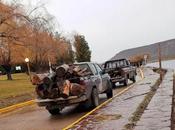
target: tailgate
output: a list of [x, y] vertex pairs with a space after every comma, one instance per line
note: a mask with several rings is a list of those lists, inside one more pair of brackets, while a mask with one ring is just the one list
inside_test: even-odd
[[40, 106], [45, 106], [54, 104], [57, 105], [63, 105], [67, 106], [73, 104], [79, 103], [87, 100], [87, 99], [86, 95], [83, 95], [79, 97], [77, 96], [71, 96], [67, 98], [62, 98], [62, 97], [54, 99], [35, 99], [35, 102]]

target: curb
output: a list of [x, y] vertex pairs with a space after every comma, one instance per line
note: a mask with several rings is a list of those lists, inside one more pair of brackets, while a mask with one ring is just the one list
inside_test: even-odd
[[21, 108], [25, 106], [31, 105], [35, 103], [35, 100], [31, 100], [29, 101], [28, 101], [20, 103], [7, 107], [0, 109], [0, 115], [4, 113], [6, 113], [14, 110], [18, 108]]
[[74, 125], [78, 123], [89, 115], [95, 111], [99, 109], [103, 106], [110, 102], [111, 101], [115, 98], [119, 96], [131, 88], [137, 83], [141, 82], [144, 78], [144, 75], [142, 70], [140, 68], [139, 70], [141, 74], [141, 79], [137, 82], [128, 87], [122, 91], [115, 95], [111, 98], [107, 100], [92, 110], [83, 116], [81, 117], [77, 120], [71, 124], [61, 130], [67, 130], [74, 126]]

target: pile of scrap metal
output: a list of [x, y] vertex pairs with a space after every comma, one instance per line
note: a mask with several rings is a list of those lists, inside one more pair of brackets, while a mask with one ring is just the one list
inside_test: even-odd
[[56, 68], [55, 71], [54, 71], [46, 76], [44, 76], [42, 77], [35, 74], [32, 78], [32, 84], [35, 85], [36, 85], [36, 92], [39, 97], [43, 99], [50, 98], [50, 99], [62, 97], [64, 98], [68, 98], [70, 96], [80, 96], [85, 93], [85, 84], [81, 79], [81, 77], [88, 75], [90, 73], [88, 73], [86, 68], [82, 69], [77, 65], [78, 66], [72, 65], [68, 65], [64, 64]]

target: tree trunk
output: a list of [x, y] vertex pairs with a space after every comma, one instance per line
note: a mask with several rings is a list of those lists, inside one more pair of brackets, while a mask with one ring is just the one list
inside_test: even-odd
[[12, 80], [12, 77], [11, 72], [7, 72], [7, 80]]
[[4, 68], [4, 69], [7, 75], [7, 80], [12, 80], [11, 69], [11, 65], [9, 64], [5, 64], [1, 66]]

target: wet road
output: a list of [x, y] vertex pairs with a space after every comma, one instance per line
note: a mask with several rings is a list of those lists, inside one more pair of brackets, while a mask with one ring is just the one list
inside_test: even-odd
[[[87, 110], [79, 109], [76, 105], [68, 107], [62, 110], [61, 114], [56, 116], [51, 116], [45, 109], [45, 108], [38, 107], [37, 105], [31, 105], [17, 110], [0, 116], [0, 130], [40, 130], [38, 129], [47, 130], [60, 130], [65, 127], [72, 123], [78, 119], [82, 116], [86, 114], [89, 110]], [[126, 88], [126, 87], [119, 86], [115, 89], [113, 89], [114, 95]], [[101, 95], [100, 96], [100, 101], [101, 103], [107, 100], [106, 96], [107, 95], [103, 94]]]

